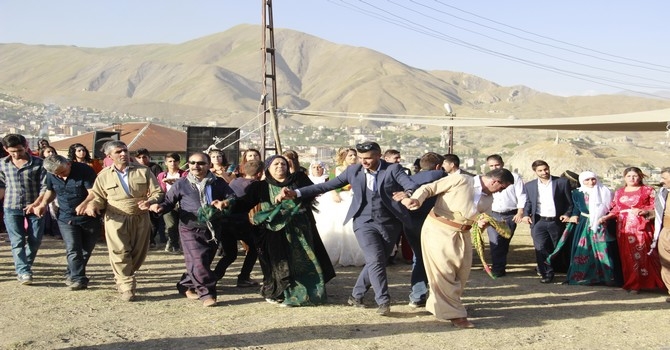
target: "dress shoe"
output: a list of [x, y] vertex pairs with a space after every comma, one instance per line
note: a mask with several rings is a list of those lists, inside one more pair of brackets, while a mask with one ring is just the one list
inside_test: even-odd
[[135, 300], [135, 295], [134, 291], [130, 290], [126, 290], [128, 291], [121, 292], [120, 299], [124, 301], [131, 302]]
[[422, 308], [426, 306], [426, 299], [422, 299], [418, 301], [410, 301], [408, 305], [413, 308]]
[[360, 308], [365, 308], [365, 306], [363, 303], [363, 302], [362, 298], [356, 298], [352, 296], [349, 296], [349, 298], [347, 302], [348, 305]]
[[203, 301], [203, 307], [213, 307], [217, 305], [217, 303], [216, 298], [209, 296], [210, 297], [206, 297]]
[[506, 272], [504, 271], [500, 271], [496, 272], [492, 272], [492, 276], [495, 278], [497, 278], [506, 276]]
[[74, 282], [73, 282], [68, 286], [71, 291], [74, 291], [87, 289], [87, 285], [88, 284], [76, 281]]
[[459, 328], [465, 329], [466, 328], [475, 328], [474, 324], [473, 324], [465, 317], [461, 318], [455, 318], [450, 320], [453, 326]]
[[666, 303], [670, 303], [670, 297], [667, 297], [665, 300]]
[[199, 298], [199, 296], [194, 290], [188, 289], [184, 294], [186, 297], [187, 298], [191, 300], [198, 300]]
[[390, 315], [390, 303], [386, 303], [379, 305], [379, 306], [376, 312], [377, 314], [382, 316], [386, 316]]
[[259, 283], [250, 279], [240, 280], [238, 279], [236, 286], [236, 287], [240, 288], [244, 288], [255, 287], [259, 286]]
[[540, 282], [544, 284], [552, 283], [554, 278], [554, 277], [553, 273], [552, 275], [547, 275], [541, 278]]

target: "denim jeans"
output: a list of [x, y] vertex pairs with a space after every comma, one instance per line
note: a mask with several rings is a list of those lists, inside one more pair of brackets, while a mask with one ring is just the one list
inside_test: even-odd
[[44, 219], [40, 218], [35, 215], [25, 215], [24, 211], [20, 209], [4, 209], [4, 221], [11, 244], [11, 249], [17, 275], [27, 274], [32, 275], [32, 266], [38, 250], [41, 244], [44, 231]]
[[72, 282], [78, 282], [87, 285], [89, 280], [86, 276], [86, 266], [100, 234], [101, 228], [101, 224], [99, 220], [88, 220], [81, 224], [74, 224], [58, 221], [59, 228], [66, 247], [67, 267], [68, 265], [66, 274]]

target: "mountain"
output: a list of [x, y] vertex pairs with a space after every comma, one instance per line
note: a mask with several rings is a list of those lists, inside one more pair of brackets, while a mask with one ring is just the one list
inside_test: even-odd
[[[170, 120], [217, 121], [223, 124], [238, 125], [256, 115], [264, 82], [260, 39], [261, 27], [254, 25], [239, 25], [226, 31], [179, 44], [156, 44], [103, 48], [9, 44], [0, 44], [0, 91], [37, 102], [85, 106], [106, 110], [163, 118]], [[505, 87], [467, 73], [444, 71], [428, 71], [409, 66], [380, 53], [366, 48], [335, 44], [307, 34], [287, 29], [275, 29], [278, 107], [297, 110], [333, 111], [394, 114], [443, 115], [443, 102], [449, 102], [460, 116], [553, 117], [632, 112], [670, 107], [670, 102], [633, 96], [557, 97], [521, 86]], [[299, 121], [334, 126], [344, 123], [341, 119], [295, 117]]]

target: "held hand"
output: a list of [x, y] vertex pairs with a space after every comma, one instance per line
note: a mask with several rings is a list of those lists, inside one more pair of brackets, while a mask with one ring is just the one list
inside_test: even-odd
[[561, 215], [559, 218], [561, 222], [565, 223], [569, 222], [569, 218], [570, 219], [567, 215]]
[[528, 224], [532, 224], [532, 221], [530, 217], [528, 216], [524, 216], [521, 221], [522, 222]]
[[488, 221], [482, 218], [481, 218], [477, 220], [477, 226], [481, 229], [483, 229], [489, 225]]
[[275, 198], [275, 203], [278, 203], [286, 199], [292, 199], [296, 198], [296, 192], [286, 187], [283, 187], [280, 192]]
[[401, 200], [401, 204], [403, 204], [407, 209], [412, 210], [417, 210], [420, 206], [419, 200], [411, 198], [406, 198]]
[[158, 204], [155, 203], [150, 205], [148, 210], [153, 212], [159, 214], [162, 212], [163, 212], [163, 208]]
[[332, 198], [335, 203], [339, 203], [342, 202], [342, 198], [341, 197], [337, 191], [332, 191]]
[[211, 203], [211, 205], [217, 208], [218, 210], [222, 210], [228, 207], [229, 206], [229, 202], [226, 200], [213, 200]]
[[400, 192], [394, 192], [392, 197], [394, 201], [401, 201], [406, 198], [408, 198], [407, 194], [403, 191], [398, 191]]
[[579, 217], [577, 216], [571, 216], [568, 221], [568, 222], [573, 223], [578, 223]]
[[523, 213], [522, 215], [522, 213], [518, 213], [513, 217], [513, 221], [518, 224], [518, 223], [522, 222]]
[[138, 204], [138, 208], [141, 210], [149, 210], [151, 203], [148, 202], [150, 201], [144, 200], [142, 201], [140, 201], [136, 204]]
[[84, 214], [88, 216], [95, 217], [99, 215], [100, 213], [100, 211], [96, 206], [92, 205], [87, 205], [85, 209], [84, 210]]

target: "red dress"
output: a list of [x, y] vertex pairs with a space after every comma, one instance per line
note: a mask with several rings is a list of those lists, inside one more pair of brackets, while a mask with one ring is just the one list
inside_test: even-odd
[[622, 267], [624, 283], [623, 289], [630, 290], [653, 289], [665, 289], [660, 272], [660, 262], [656, 249], [649, 255], [654, 230], [653, 221], [647, 217], [635, 215], [631, 212], [632, 208], [653, 212], [655, 193], [652, 187], [642, 185], [635, 191], [626, 192], [625, 188], [620, 188], [615, 192], [612, 209], [610, 213], [616, 215], [617, 225], [617, 239]]

